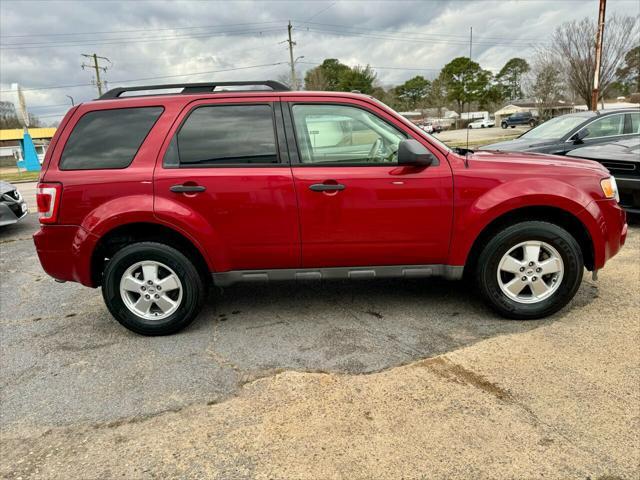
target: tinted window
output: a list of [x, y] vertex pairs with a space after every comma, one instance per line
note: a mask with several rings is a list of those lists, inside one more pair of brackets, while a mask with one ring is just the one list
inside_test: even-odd
[[[181, 128], [177, 136], [177, 154], [181, 165], [257, 164], [278, 163], [272, 108], [268, 105], [239, 105], [237, 106], [208, 106], [196, 108], [189, 116]], [[172, 163], [167, 157], [165, 165]]]
[[128, 108], [96, 111], [87, 113], [79, 120], [65, 145], [60, 164], [61, 170], [117, 169], [126, 168], [132, 161], [145, 138], [162, 112], [163, 107], [146, 107], [142, 108]]
[[615, 115], [609, 115], [594, 121], [586, 127], [587, 135], [583, 138], [593, 138], [622, 135], [624, 132], [624, 126], [625, 114], [617, 114]]
[[293, 112], [295, 127], [302, 163], [338, 163], [381, 164], [397, 162], [397, 152], [400, 141], [406, 138], [404, 134], [376, 116], [364, 110], [355, 107], [336, 105], [294, 105]]

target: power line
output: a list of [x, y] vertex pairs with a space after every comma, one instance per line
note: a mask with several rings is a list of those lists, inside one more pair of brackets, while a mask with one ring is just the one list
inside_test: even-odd
[[176, 27], [152, 29], [117, 30], [111, 31], [74, 32], [64, 33], [47, 33], [43, 34], [39, 33], [12, 35], [0, 35], [0, 38], [10, 38], [33, 37], [65, 36], [82, 35], [110, 34], [129, 33], [135, 33], [159, 31], [165, 31], [182, 30], [208, 28], [217, 28], [237, 26], [260, 25], [282, 23], [279, 21], [270, 21], [266, 22], [261, 22], [239, 23], [232, 24], [210, 25], [187, 27]]
[[[428, 67], [409, 67], [387, 66], [378, 66], [370, 65], [371, 68], [376, 69], [384, 70], [385, 69], [393, 70], [412, 71], [440, 71], [442, 68]], [[322, 62], [305, 61], [297, 62], [302, 64], [317, 65], [321, 65]]]
[[316, 13], [306, 19], [305, 22], [307, 22], [312, 19], [315, 18], [331, 8], [338, 2], [335, 1], [333, 2], [325, 8], [322, 9]]
[[[159, 76], [141, 78], [122, 80], [114, 80], [110, 83], [129, 83], [133, 82], [151, 80], [191, 76], [206, 74], [211, 74], [256, 68], [261, 68], [285, 64], [289, 62], [277, 62], [268, 64], [234, 67], [225, 69], [208, 71], [192, 72], [183, 74]], [[34, 91], [67, 88], [71, 88], [91, 86], [91, 83], [86, 83], [84, 84], [39, 87], [27, 88], [21, 89], [24, 91]], [[2, 90], [0, 93], [7, 93], [12, 92], [12, 90]]]
[[281, 31], [280, 27], [276, 28], [247, 30], [235, 30], [223, 32], [207, 32], [189, 35], [178, 35], [166, 37], [144, 38], [136, 37], [98, 40], [85, 42], [77, 41], [62, 42], [58, 43], [54, 42], [44, 42], [27, 44], [21, 43], [6, 44], [0, 47], [0, 49], [5, 50], [40, 48], [57, 48], [81, 46], [128, 44], [134, 44], [196, 38], [241, 35], [251, 35], [256, 33], [261, 34]]
[[[426, 39], [418, 37], [399, 36], [381, 33], [375, 34], [363, 33], [355, 30], [345, 31], [304, 27], [306, 28], [296, 30], [303, 33], [311, 32], [314, 33], [327, 33], [342, 36], [349, 36], [365, 38], [371, 38], [384, 40], [399, 41], [415, 43], [425, 43], [429, 44], [440, 43], [458, 45], [466, 45], [466, 42], [459, 40], [433, 39]], [[534, 46], [534, 44], [515, 43], [503, 42], [476, 42], [476, 45], [497, 46], [505, 46], [526, 48]]]
[[[465, 39], [465, 44], [468, 37], [466, 35], [456, 34], [433, 33], [431, 34], [422, 32], [397, 30], [398, 31], [386, 31], [388, 34], [406, 34], [423, 37], [434, 37], [436, 38], [447, 37]], [[292, 20], [297, 23], [342, 28], [353, 30], [368, 31], [376, 33], [385, 33], [385, 31], [381, 31], [379, 28], [377, 29], [362, 27], [358, 27], [355, 30], [351, 25], [337, 24], [331, 24], [318, 22], [300, 21]], [[540, 38], [520, 38], [517, 40], [536, 42], [538, 42]], [[496, 40], [504, 40], [504, 37], [498, 37], [484, 36], [483, 39]]]

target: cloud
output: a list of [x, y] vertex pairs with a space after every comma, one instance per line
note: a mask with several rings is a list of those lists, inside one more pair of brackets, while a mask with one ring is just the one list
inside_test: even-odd
[[[136, 1], [19, 1], [3, 0], [0, 4], [0, 89], [5, 92], [14, 81], [22, 84], [31, 111], [46, 121], [55, 120], [66, 111], [67, 95], [72, 95], [77, 103], [96, 97], [96, 88], [89, 85], [93, 75], [91, 70], [80, 68], [83, 53], [96, 53], [112, 61], [103, 76], [112, 88], [126, 80], [180, 75], [184, 76], [129, 83], [160, 83], [219, 80], [276, 78], [289, 72], [286, 40], [288, 20], [294, 24], [295, 56], [305, 56], [297, 66], [301, 74], [326, 58], [338, 58], [346, 64], [373, 65], [383, 86], [398, 83], [418, 74], [433, 78], [442, 66], [453, 58], [468, 55], [468, 29], [473, 25], [474, 39], [473, 58], [486, 68], [497, 72], [510, 57], [533, 55], [533, 44], [547, 42], [555, 27], [564, 21], [597, 15], [597, 1], [395, 1], [391, 2], [351, 1], [208, 2]], [[609, 1], [607, 13], [640, 14], [640, 6], [635, 1]], [[27, 90], [31, 87], [81, 85], [86, 86], [41, 90]], [[224, 72], [233, 68], [267, 64], [271, 66]]]

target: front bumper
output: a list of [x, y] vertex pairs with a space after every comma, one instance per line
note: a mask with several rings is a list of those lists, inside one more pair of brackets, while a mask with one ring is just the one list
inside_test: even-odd
[[21, 201], [5, 202], [0, 202], [0, 226], [10, 225], [15, 223], [26, 216], [29, 212], [27, 205], [22, 199]]
[[578, 216], [581, 220], [588, 228], [592, 240], [594, 252], [594, 269], [598, 270], [602, 268], [608, 260], [615, 256], [624, 244], [626, 240], [628, 228], [626, 221], [626, 215], [625, 211], [615, 200], [609, 199], [604, 199], [591, 202]]
[[640, 178], [635, 178], [615, 176], [620, 196], [620, 204], [627, 212], [640, 214]]
[[39, 259], [45, 272], [57, 280], [78, 282], [86, 286], [93, 286], [91, 275], [91, 253], [97, 241], [96, 237], [79, 226], [61, 225], [43, 225], [33, 236], [34, 242]]

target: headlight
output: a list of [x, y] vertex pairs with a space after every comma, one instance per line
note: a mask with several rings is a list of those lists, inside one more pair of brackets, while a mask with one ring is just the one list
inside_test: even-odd
[[618, 203], [620, 199], [617, 186], [614, 176], [601, 180], [601, 186], [604, 196], [609, 199], [615, 199]]

